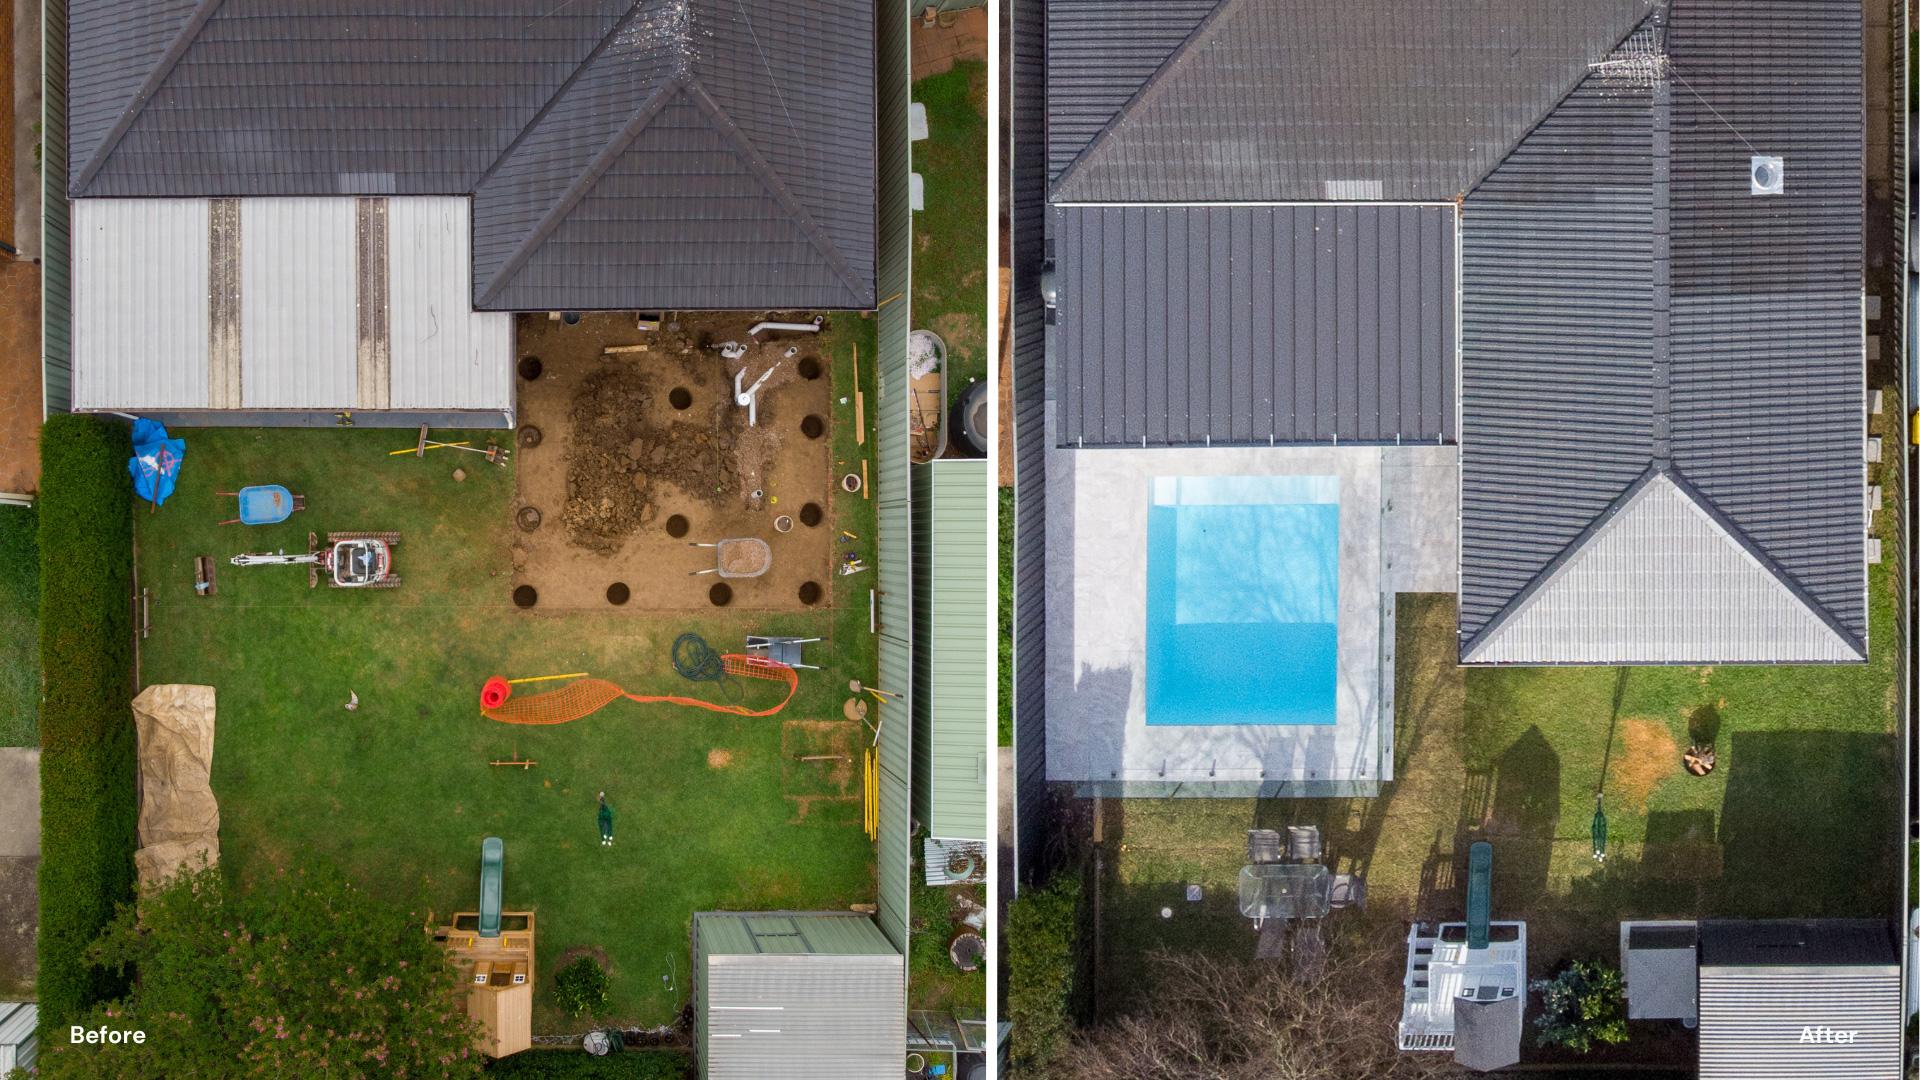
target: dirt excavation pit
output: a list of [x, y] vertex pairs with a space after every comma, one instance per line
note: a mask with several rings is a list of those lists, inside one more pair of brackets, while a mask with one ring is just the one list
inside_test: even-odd
[[[576, 326], [535, 314], [518, 317], [518, 353], [541, 358], [540, 377], [519, 385], [519, 421], [540, 431], [539, 440], [516, 455], [519, 507], [538, 507], [545, 520], [537, 530], [516, 535], [514, 583], [537, 586], [541, 608], [596, 608], [603, 611], [712, 611], [716, 605], [752, 610], [800, 610], [802, 584], [827, 580], [832, 570], [834, 530], [818, 527], [831, 510], [832, 488], [846, 465], [832, 461], [832, 425], [852, 420], [835, 402], [823, 355], [831, 348], [832, 325], [819, 336], [765, 334], [757, 343], [745, 333], [760, 317], [750, 313], [675, 313], [655, 332], [640, 331], [632, 315], [586, 314]], [[758, 546], [694, 547], [740, 537], [765, 541], [772, 561], [760, 576], [740, 577], [768, 563]], [[733, 400], [736, 375], [744, 390], [756, 385], [755, 425]], [[628, 583], [629, 602], [609, 605], [608, 581]], [[808, 378], [800, 362], [810, 358], [819, 377]], [[789, 519], [788, 532], [775, 529], [782, 516]], [[793, 514], [809, 528], [790, 528]], [[745, 349], [722, 350], [731, 341]]]

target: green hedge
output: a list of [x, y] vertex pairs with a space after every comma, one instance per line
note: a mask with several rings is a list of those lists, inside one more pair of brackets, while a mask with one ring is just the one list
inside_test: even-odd
[[672, 1050], [628, 1050], [597, 1058], [578, 1048], [562, 1050], [527, 1050], [490, 1063], [486, 1070], [487, 1077], [517, 1080], [671, 1080], [689, 1080], [696, 1072], [692, 1058]]
[[1005, 929], [1006, 940], [1018, 944], [1006, 951], [1006, 1019], [1011, 1023], [1010, 1050], [1016, 1076], [1047, 1077], [1072, 1036], [1078, 968], [1081, 880], [1070, 871], [1063, 870], [1043, 889], [1025, 891], [1009, 906]]
[[113, 916], [116, 904], [131, 898], [134, 887], [133, 853], [136, 845], [135, 740], [130, 711], [130, 614], [132, 531], [128, 429], [121, 423], [60, 415], [47, 422], [42, 434], [39, 515], [42, 595], [41, 654], [45, 689], [40, 718], [42, 803], [37, 986], [42, 1032], [56, 1032], [120, 989], [106, 973], [87, 967], [82, 954]]

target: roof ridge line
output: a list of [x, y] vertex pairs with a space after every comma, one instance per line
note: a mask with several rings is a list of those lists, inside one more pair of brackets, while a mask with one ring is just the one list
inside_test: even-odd
[[187, 51], [196, 40], [201, 30], [223, 4], [225, 0], [198, 0], [194, 9], [175, 34], [158, 62], [126, 105], [113, 125], [95, 148], [87, 162], [71, 179], [68, 185], [68, 195], [76, 194], [89, 184]]
[[1229, 8], [1237, 8], [1241, 0], [1219, 0], [1219, 1], [1114, 114], [1100, 128], [1067, 166], [1048, 186], [1048, 202], [1052, 202], [1052, 192], [1066, 184], [1081, 168], [1090, 155], [1104, 143], [1119, 123], [1141, 103], [1149, 92], [1161, 85], [1172, 67], [1197, 46], [1201, 39], [1209, 34], [1215, 24]]
[[543, 120], [558, 104], [578, 80], [582, 78], [599, 56], [619, 34], [635, 20], [642, 9], [651, 0], [635, 0], [624, 16], [616, 21], [553, 93], [487, 167], [473, 183], [475, 195]]
[[[1541, 112], [1514, 141], [1483, 173], [1468, 184], [1460, 197], [1470, 196], [1482, 186], [1519, 151], [1520, 147], [1529, 139], [1592, 78], [1594, 72], [1590, 64], [1586, 73], [1580, 76], [1547, 108]], [[1665, 0], [1655, 0], [1652, 10], [1635, 23], [1600, 56], [1601, 61], [1616, 52], [1653, 19], [1664, 14], [1667, 6]]]
[[864, 298], [864, 290], [835, 244], [804, 206], [786, 187], [778, 175], [741, 130], [738, 124], [707, 92], [696, 74], [687, 78], [684, 91], [721, 134], [733, 142], [751, 170], [770, 194], [789, 212], [816, 250], [825, 260], [856, 300]]
[[1867, 652], [1866, 643], [1858, 638], [1829, 611], [1826, 606], [1799, 582], [1796, 577], [1776, 560], [1725, 512], [1714, 500], [1682, 473], [1675, 464], [1662, 471], [1683, 495], [1775, 579], [1809, 611], [1849, 646], [1854, 648], [1864, 656]]
[[676, 75], [666, 81], [636, 109], [634, 113], [579, 174], [490, 278], [473, 303], [476, 310], [484, 308], [531, 257], [534, 251], [550, 237], [562, 221], [675, 95], [686, 89], [686, 76]]

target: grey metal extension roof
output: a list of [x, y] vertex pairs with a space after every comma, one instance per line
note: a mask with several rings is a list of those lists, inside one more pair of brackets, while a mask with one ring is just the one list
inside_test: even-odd
[[1451, 205], [1071, 206], [1053, 208], [1060, 334], [1056, 345], [1060, 438], [1068, 446], [1118, 446], [1343, 441], [1450, 441], [1455, 435], [1455, 211]]
[[474, 285], [476, 308], [795, 307], [871, 308], [874, 303], [875, 106], [873, 8], [860, 0], [572, 0], [472, 0], [456, 5], [420, 0], [74, 0], [70, 10], [70, 191], [75, 197], [414, 194], [474, 194]]
[[1104, 3], [1049, 3], [1048, 108], [1054, 199], [1077, 201], [1445, 200], [1457, 197], [1494, 166], [1516, 141], [1651, 9], [1650, 0], [1484, 0], [1411, 10], [1400, 0], [1222, 0], [1218, 5], [1128, 0]]
[[1892, 924], [1884, 920], [1840, 919], [1832, 920], [1735, 922], [1702, 922], [1699, 953], [1699, 1075], [1705, 1080], [1867, 1080], [1900, 1075], [1903, 993], [1899, 955]]
[[[1672, 0], [1668, 25], [1655, 17], [1613, 56], [1664, 55], [1670, 77], [1650, 80], [1616, 68], [1593, 72], [1464, 202], [1462, 267], [1462, 658], [1471, 663], [1714, 663], [1858, 660], [1865, 658], [1864, 377], [1861, 298], [1863, 142], [1860, 11], [1841, 0]], [[1786, 157], [1786, 194], [1750, 195], [1749, 160], [1756, 151]], [[1697, 514], [1635, 496], [1651, 476], [1662, 478]], [[1641, 521], [1657, 514], [1669, 527], [1616, 526], [1630, 506]]]

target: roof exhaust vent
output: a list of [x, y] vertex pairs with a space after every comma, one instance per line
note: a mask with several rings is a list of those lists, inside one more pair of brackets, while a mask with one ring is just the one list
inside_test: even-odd
[[1784, 194], [1784, 159], [1777, 156], [1754, 155], [1751, 159], [1750, 180], [1750, 193], [1755, 196]]

